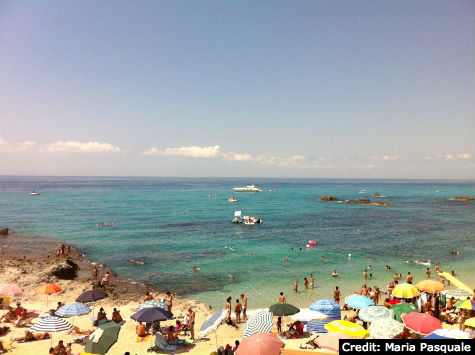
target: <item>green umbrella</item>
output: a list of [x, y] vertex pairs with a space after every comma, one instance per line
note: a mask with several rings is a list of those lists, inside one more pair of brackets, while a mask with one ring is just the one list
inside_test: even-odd
[[[104, 355], [117, 340], [121, 327], [113, 321], [105, 324], [99, 327], [95, 332], [90, 335], [88, 340], [85, 346], [85, 352], [95, 354], [100, 354]], [[96, 342], [94, 341], [97, 336], [100, 339]]]
[[297, 313], [301, 310], [300, 309], [290, 304], [275, 304], [271, 306], [270, 305], [269, 311], [273, 313], [274, 316], [285, 316], [292, 315]]
[[413, 312], [418, 312], [418, 311], [415, 305], [411, 303], [401, 303], [393, 305], [389, 310], [393, 311], [395, 318], [397, 321], [402, 322], [402, 316]]

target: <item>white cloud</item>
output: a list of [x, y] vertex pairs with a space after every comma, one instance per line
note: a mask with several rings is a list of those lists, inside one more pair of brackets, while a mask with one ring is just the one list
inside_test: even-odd
[[242, 161], [249, 161], [253, 159], [254, 159], [252, 155], [247, 153], [236, 153], [231, 152], [227, 153], [223, 153], [223, 158], [227, 159], [225, 160]]
[[472, 155], [468, 153], [461, 153], [463, 154], [459, 154], [458, 153], [457, 158], [460, 159], [466, 160], [471, 159]]
[[108, 143], [92, 142], [65, 141], [57, 141], [57, 142], [46, 144], [46, 146], [41, 149], [42, 152], [51, 153], [114, 153], [121, 152], [121, 149], [117, 146]]
[[214, 146], [207, 146], [203, 147], [197, 146], [184, 146], [176, 148], [166, 148], [162, 150], [158, 148], [154, 147], [147, 150], [142, 153], [144, 155], [154, 155], [159, 154], [165, 156], [178, 156], [196, 158], [215, 158], [221, 156], [221, 150], [219, 144]]
[[14, 153], [19, 152], [23, 152], [33, 148], [36, 146], [36, 142], [32, 141], [15, 142], [10, 142], [0, 137], [0, 151]]
[[425, 157], [424, 159], [427, 160], [440, 160], [451, 161], [464, 160], [468, 160], [472, 159], [472, 155], [468, 153], [462, 153], [458, 154], [439, 154]]
[[384, 155], [382, 158], [382, 160], [387, 161], [391, 161], [398, 160], [399, 158], [399, 156], [395, 155], [397, 156]]
[[369, 164], [364, 167], [368, 170], [371, 170], [375, 168], [376, 167], [372, 164]]
[[283, 166], [296, 165], [303, 164], [306, 160], [305, 156], [299, 155], [295, 155], [291, 157], [287, 158], [285, 158], [274, 156], [258, 155], [255, 160], [260, 163], [263, 164], [268, 165]]

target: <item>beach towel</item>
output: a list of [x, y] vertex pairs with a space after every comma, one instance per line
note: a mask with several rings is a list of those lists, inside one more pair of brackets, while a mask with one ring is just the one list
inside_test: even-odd
[[143, 337], [138, 336], [136, 340], [136, 343], [145, 342], [150, 338], [150, 335], [147, 335]]

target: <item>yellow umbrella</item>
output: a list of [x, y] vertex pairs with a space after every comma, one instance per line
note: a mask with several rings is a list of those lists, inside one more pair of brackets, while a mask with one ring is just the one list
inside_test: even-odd
[[427, 292], [428, 293], [435, 294], [445, 289], [445, 285], [440, 282], [432, 280], [425, 280], [416, 284], [416, 288], [421, 291]]
[[415, 297], [420, 294], [416, 287], [411, 284], [405, 283], [403, 283], [398, 285], [392, 290], [392, 295], [399, 298], [411, 298]]
[[469, 327], [475, 328], [475, 317], [467, 319], [464, 323], [465, 326], [471, 326]]
[[334, 332], [344, 333], [356, 337], [360, 338], [364, 338], [369, 335], [368, 331], [364, 329], [361, 325], [344, 320], [335, 320], [325, 324], [324, 328], [329, 331]]
[[446, 272], [443, 272], [438, 274], [438, 275], [444, 277], [458, 288], [462, 289], [470, 293], [470, 294], [474, 294], [474, 291], [469, 287], [450, 274]]

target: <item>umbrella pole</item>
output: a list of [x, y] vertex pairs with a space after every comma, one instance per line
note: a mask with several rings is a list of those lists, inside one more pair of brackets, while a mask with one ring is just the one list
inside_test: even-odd
[[47, 311], [46, 309], [47, 313], [49, 313], [48, 300], [49, 295], [47, 293]]
[[217, 333], [217, 329], [215, 332], [216, 347], [216, 348], [218, 352], [218, 346]]

